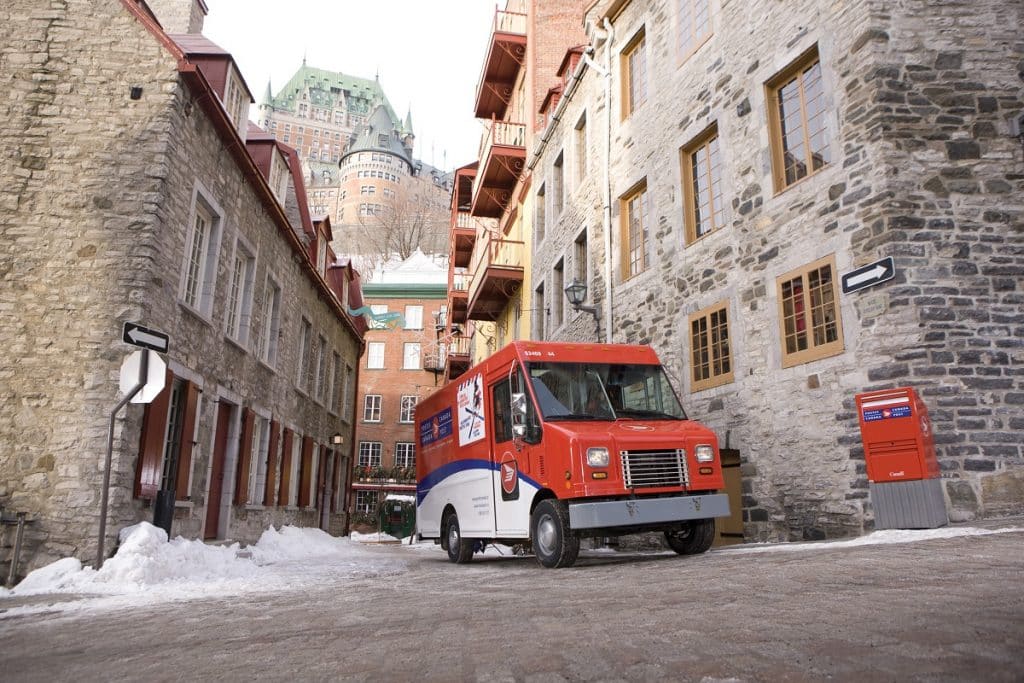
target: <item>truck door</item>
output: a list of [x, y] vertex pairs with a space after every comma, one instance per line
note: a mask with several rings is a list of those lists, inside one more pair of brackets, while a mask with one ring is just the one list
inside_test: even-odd
[[[497, 536], [505, 538], [524, 538], [529, 536], [529, 517], [531, 502], [538, 488], [531, 470], [531, 453], [540, 445], [531, 445], [521, 438], [514, 438], [512, 426], [512, 394], [524, 390], [518, 369], [510, 376], [507, 370], [502, 378], [490, 385], [492, 420], [490, 455], [494, 490], [493, 499]], [[529, 403], [531, 414], [533, 403]]]

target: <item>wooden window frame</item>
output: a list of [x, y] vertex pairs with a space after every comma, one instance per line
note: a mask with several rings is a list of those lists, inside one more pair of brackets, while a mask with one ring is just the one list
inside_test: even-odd
[[[765, 94], [767, 107], [773, 183], [776, 195], [830, 167], [831, 159], [826, 157], [821, 167], [814, 169], [811, 163], [811, 139], [803, 79], [804, 73], [816, 64], [822, 65], [817, 44], [803, 53], [789, 65], [765, 83]], [[794, 79], [799, 80], [800, 116], [805, 154], [806, 173], [790, 182], [786, 181], [785, 152], [779, 108], [779, 92]], [[820, 75], [822, 82], [822, 117], [827, 115], [824, 104], [827, 99], [823, 69]], [[827, 128], [823, 127], [825, 135], [825, 153], [830, 157], [831, 151]]]
[[[845, 350], [839, 294], [839, 281], [834, 255], [830, 255], [788, 272], [776, 278], [780, 342], [780, 348], [782, 355], [782, 367], [786, 368], [841, 354]], [[784, 285], [798, 278], [801, 280], [800, 305], [794, 316], [794, 329], [803, 331], [806, 336], [806, 348], [788, 352], [787, 347], [786, 313], [784, 295]], [[834, 317], [830, 320], [824, 317], [821, 327], [814, 324], [814, 305], [809, 279], [809, 275], [826, 267], [830, 267], [830, 281], [828, 289], [830, 301], [822, 303], [820, 307], [824, 316], [830, 304]], [[816, 326], [826, 330], [828, 322], [834, 322], [836, 334], [836, 340], [816, 343], [814, 338]]]
[[646, 224], [649, 219], [649, 212], [650, 200], [649, 196], [640, 198], [641, 216], [639, 235], [643, 242], [640, 253], [641, 259], [641, 267], [634, 272], [632, 266], [633, 240], [631, 236], [631, 202], [640, 195], [647, 195], [648, 189], [646, 177], [634, 185], [624, 194], [620, 198], [620, 236], [621, 252], [620, 256], [622, 281], [624, 282], [643, 273], [650, 268], [650, 241], [649, 237], [650, 227]]
[[[641, 27], [628, 42], [620, 53], [620, 88], [621, 118], [624, 122], [648, 100], [649, 77], [646, 51], [645, 27]], [[638, 99], [634, 102], [633, 77], [631, 72], [630, 61], [632, 57], [639, 49], [642, 62], [644, 81], [643, 91]]]
[[[378, 423], [382, 422], [382, 400], [383, 396], [380, 394], [364, 394], [363, 422], [368, 423]], [[371, 418], [376, 414], [376, 419]], [[369, 414], [371, 417], [367, 417]]]
[[[676, 7], [677, 11], [676, 28], [677, 26], [678, 63], [682, 64], [700, 49], [711, 38], [714, 33], [712, 4], [714, 0], [678, 0]], [[698, 2], [704, 2], [707, 7], [708, 19], [706, 32], [702, 34], [695, 34], [696, 26], [693, 20], [696, 16], [695, 7]], [[691, 22], [685, 28], [682, 21], [683, 15], [682, 8], [684, 4], [689, 5]], [[689, 35], [693, 40], [689, 48], [683, 49], [683, 34], [684, 28], [689, 31]]]
[[[726, 209], [725, 202], [723, 197], [721, 213], [714, 210], [714, 202], [716, 187], [723, 195], [721, 174], [722, 158], [722, 148], [718, 128], [716, 122], [703, 131], [692, 141], [680, 149], [680, 161], [682, 184], [681, 189], [683, 204], [686, 245], [692, 244], [718, 230], [726, 225], [725, 217]], [[695, 178], [693, 168], [694, 158], [703, 154], [708, 168], [709, 180], [711, 229], [702, 235], [697, 234], [698, 226], [696, 212], [699, 198], [694, 187]], [[712, 164], [712, 156], [711, 143], [719, 140], [717, 150], [719, 173], [716, 184]]]
[[[688, 317], [688, 328], [690, 336], [691, 393], [731, 383], [734, 379], [734, 364], [732, 350], [732, 336], [729, 329], [728, 301], [723, 301], [695, 312]], [[715, 340], [714, 325], [716, 315], [724, 324], [725, 337], [720, 335]], [[700, 321], [704, 321], [704, 327], [700, 333], [703, 337], [697, 337], [693, 326]], [[697, 360], [701, 350], [706, 350], [708, 358], [706, 364]], [[706, 378], [697, 371], [705, 366], [709, 372]]]

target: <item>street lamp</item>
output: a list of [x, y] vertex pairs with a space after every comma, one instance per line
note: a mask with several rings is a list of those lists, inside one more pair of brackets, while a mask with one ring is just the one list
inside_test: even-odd
[[583, 303], [586, 299], [588, 286], [575, 277], [570, 284], [566, 286], [564, 290], [568, 300], [574, 311], [582, 311], [590, 313], [594, 317], [598, 341], [600, 341], [600, 327], [599, 312], [597, 306], [586, 305]]
[[331, 436], [332, 445], [339, 446], [343, 444], [344, 438], [341, 433], [336, 433]]

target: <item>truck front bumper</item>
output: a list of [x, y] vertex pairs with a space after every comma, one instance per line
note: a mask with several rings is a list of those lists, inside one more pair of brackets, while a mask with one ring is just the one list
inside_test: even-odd
[[641, 526], [726, 516], [730, 514], [728, 496], [724, 494], [708, 494], [642, 499], [629, 499], [594, 502], [569, 502], [570, 525], [572, 529], [587, 529], [626, 526]]

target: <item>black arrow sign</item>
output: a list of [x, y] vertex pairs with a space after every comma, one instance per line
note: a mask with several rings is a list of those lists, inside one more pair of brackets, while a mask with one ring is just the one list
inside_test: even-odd
[[166, 353], [169, 348], [169, 336], [164, 333], [150, 329], [135, 323], [126, 322], [124, 325], [122, 339], [126, 343], [162, 353]]
[[842, 276], [842, 290], [844, 294], [853, 292], [882, 283], [893, 278], [895, 274], [894, 260], [891, 256], [880, 260], [852, 271]]

